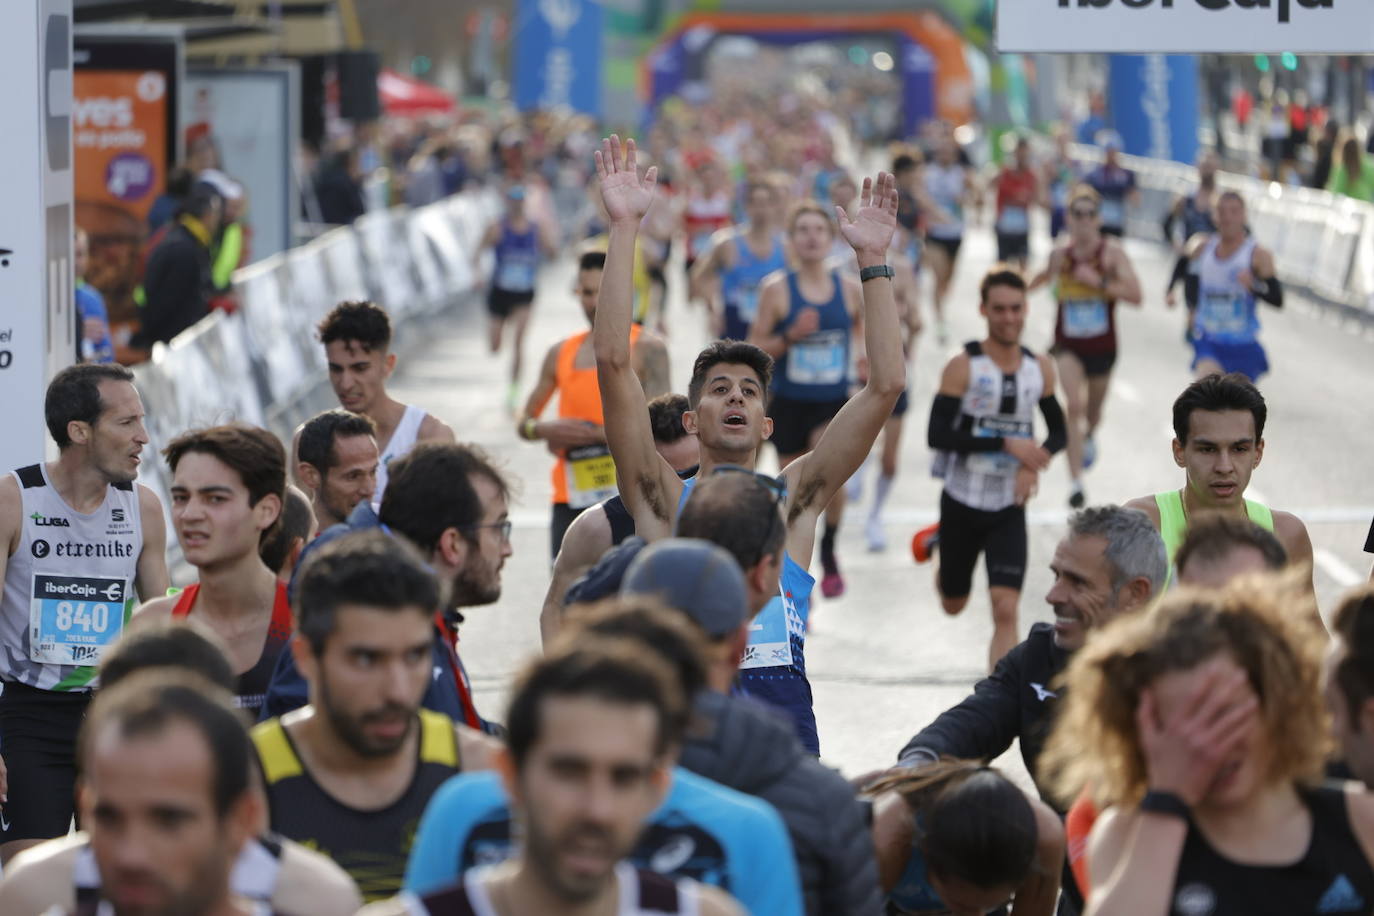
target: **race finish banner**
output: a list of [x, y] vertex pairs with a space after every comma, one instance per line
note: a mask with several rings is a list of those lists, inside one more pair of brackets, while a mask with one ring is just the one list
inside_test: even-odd
[[1052, 52], [1307, 53], [1374, 54], [1374, 4], [1369, 0], [999, 0], [995, 43], [1000, 52]]
[[0, 207], [0, 406], [7, 434], [0, 438], [0, 473], [45, 459], [44, 393], [50, 376], [74, 361], [76, 353], [72, 259], [72, 0], [7, 0], [0, 7], [0, 78], [6, 90], [0, 112], [7, 127], [5, 142], [0, 145], [0, 173], [6, 177], [4, 205]]

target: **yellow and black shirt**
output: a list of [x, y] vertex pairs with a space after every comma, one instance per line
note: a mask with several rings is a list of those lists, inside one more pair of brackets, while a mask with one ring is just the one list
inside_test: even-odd
[[442, 714], [423, 709], [419, 713], [418, 761], [409, 787], [395, 802], [380, 810], [360, 810], [343, 804], [323, 789], [306, 769], [281, 719], [273, 718], [254, 727], [252, 734], [267, 791], [271, 830], [330, 857], [352, 876], [365, 900], [373, 901], [393, 896], [401, 890], [406, 863], [422, 813], [432, 795], [443, 782], [460, 771], [460, 758], [453, 720]]

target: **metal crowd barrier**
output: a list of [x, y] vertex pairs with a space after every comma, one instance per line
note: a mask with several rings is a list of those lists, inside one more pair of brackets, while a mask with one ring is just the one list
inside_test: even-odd
[[[354, 226], [334, 229], [302, 246], [249, 265], [233, 275], [239, 306], [233, 314], [215, 311], [165, 345], [156, 346], [151, 360], [133, 369], [145, 405], [150, 442], [139, 480], [159, 494], [168, 511], [170, 478], [159, 452], [171, 439], [186, 429], [236, 420], [268, 428], [288, 444], [296, 424], [335, 403], [328, 384], [323, 349], [314, 335], [317, 323], [341, 300], [371, 299], [386, 308], [392, 320], [395, 347], [403, 350], [422, 339], [425, 321], [470, 302], [480, 279], [471, 256], [488, 224], [500, 213], [500, 197], [491, 191], [469, 191], [415, 210], [376, 211], [361, 217]], [[168, 517], [169, 567], [176, 571], [183, 563]]]
[[[1227, 172], [1218, 173], [1218, 186], [1239, 192], [1246, 199], [1251, 228], [1262, 245], [1274, 252], [1278, 275], [1285, 285], [1367, 321], [1374, 318], [1374, 205], [1320, 190], [1298, 188]], [[1168, 161], [1122, 155], [1122, 165], [1135, 172], [1142, 201], [1128, 213], [1128, 235], [1166, 243], [1161, 223], [1177, 196], [1194, 192], [1199, 181], [1196, 168]], [[1095, 166], [1104, 156], [1098, 147], [1073, 146], [1074, 159]]]

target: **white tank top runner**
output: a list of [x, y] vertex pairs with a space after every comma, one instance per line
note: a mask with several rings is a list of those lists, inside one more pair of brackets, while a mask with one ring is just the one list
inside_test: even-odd
[[[1015, 373], [1007, 374], [973, 342], [965, 347], [970, 356], [970, 377], [957, 422], [978, 437], [997, 437], [1034, 438], [1034, 410], [1044, 394], [1044, 381], [1039, 362], [1032, 352], [1023, 347], [1020, 365]], [[953, 499], [975, 509], [994, 513], [1015, 504], [1015, 474], [1021, 462], [1004, 451], [948, 455], [945, 460], [944, 489]]]
[[1215, 236], [1207, 242], [1197, 262], [1199, 282], [1199, 310], [1197, 321], [1207, 335], [1235, 342], [1242, 339], [1253, 339], [1254, 293], [1237, 280], [1242, 272], [1251, 271], [1257, 242], [1253, 237], [1246, 240], [1225, 261], [1218, 258], [1219, 236]]
[[0, 679], [54, 691], [86, 690], [95, 687], [95, 668], [106, 648], [116, 642], [136, 602], [134, 587], [143, 540], [137, 484], [110, 485], [103, 503], [92, 515], [81, 515], [68, 506], [52, 485], [42, 464], [13, 471], [21, 492], [23, 522], [18, 550], [8, 559], [0, 608]]
[[962, 236], [964, 230], [962, 208], [962, 202], [965, 189], [965, 172], [963, 167], [957, 164], [942, 166], [937, 163], [930, 163], [925, 166], [925, 180], [927, 192], [934, 202], [951, 214], [952, 222], [932, 222], [927, 229], [927, 234], [931, 237], [943, 239], [956, 239]]
[[376, 487], [372, 503], [374, 509], [379, 509], [384, 491], [389, 478], [388, 467], [390, 462], [407, 454], [415, 445], [420, 428], [427, 414], [425, 410], [414, 405], [407, 405], [402, 417], [380, 457], [376, 479]]

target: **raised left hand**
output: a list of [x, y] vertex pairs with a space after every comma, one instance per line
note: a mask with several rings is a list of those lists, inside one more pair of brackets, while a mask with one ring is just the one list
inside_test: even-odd
[[898, 205], [898, 195], [893, 174], [880, 171], [876, 180], [868, 178], [864, 180], [860, 196], [860, 206], [852, 221], [838, 205], [835, 210], [841, 234], [860, 256], [866, 255], [884, 260], [896, 229], [896, 217]]

